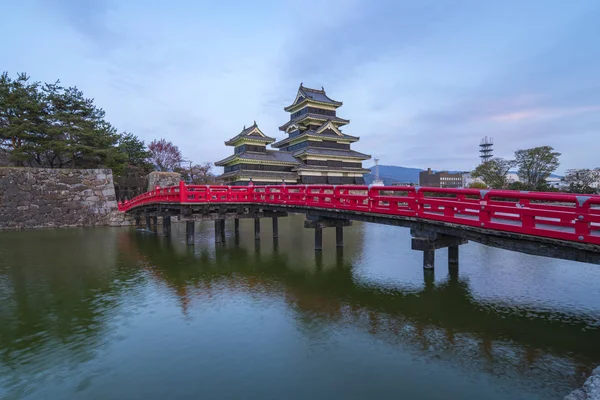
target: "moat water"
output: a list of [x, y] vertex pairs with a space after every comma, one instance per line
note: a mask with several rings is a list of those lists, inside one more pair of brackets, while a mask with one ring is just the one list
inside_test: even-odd
[[262, 221], [262, 241], [255, 243], [252, 220], [242, 221], [239, 241], [232, 236], [233, 221], [227, 222], [226, 244], [215, 246], [212, 223], [198, 223], [195, 247], [185, 245], [185, 224], [174, 224], [171, 239], [126, 228], [101, 228], [0, 232], [0, 399], [365, 399], [386, 398], [419, 399], [560, 399], [583, 382], [600, 360], [600, 266], [524, 255], [470, 243], [461, 247], [459, 275], [448, 272], [446, 253], [438, 250], [434, 275], [423, 274], [421, 253], [411, 251], [408, 229], [359, 223], [345, 230], [345, 249], [336, 251], [334, 229], [324, 230], [324, 250], [320, 256], [313, 251], [313, 232], [303, 228], [303, 216], [279, 218], [280, 239], [274, 244], [268, 219]]

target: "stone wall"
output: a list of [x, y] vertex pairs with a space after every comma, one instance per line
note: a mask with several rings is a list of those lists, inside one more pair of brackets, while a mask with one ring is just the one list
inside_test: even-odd
[[118, 212], [112, 173], [110, 169], [97, 169], [83, 170], [27, 168], [6, 167], [0, 169], [0, 229], [14, 229], [48, 227], [64, 227], [110, 225], [117, 226], [131, 224], [125, 216]]
[[174, 172], [163, 172], [155, 171], [150, 173], [147, 177], [148, 181], [148, 186], [147, 191], [154, 190], [157, 186], [162, 187], [178, 186], [182, 178], [180, 173]]

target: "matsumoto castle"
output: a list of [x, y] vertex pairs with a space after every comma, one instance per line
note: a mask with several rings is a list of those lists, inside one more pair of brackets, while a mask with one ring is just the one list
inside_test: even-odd
[[351, 150], [351, 144], [358, 141], [359, 137], [343, 133], [340, 128], [351, 121], [336, 116], [336, 111], [343, 103], [329, 98], [324, 89], [318, 90], [305, 87], [301, 84], [293, 103], [283, 109], [290, 114], [290, 120], [278, 128], [288, 136], [279, 141], [263, 133], [256, 123], [242, 130], [239, 134], [224, 143], [234, 148], [234, 154], [214, 164], [224, 167], [224, 173], [219, 177], [231, 185], [248, 185], [251, 181], [256, 185], [277, 184], [364, 184], [363, 175], [371, 172], [361, 166], [364, 160], [370, 159], [370, 155]]

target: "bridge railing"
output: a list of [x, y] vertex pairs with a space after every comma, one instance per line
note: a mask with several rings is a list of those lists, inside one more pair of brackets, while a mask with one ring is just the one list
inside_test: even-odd
[[600, 196], [499, 190], [460, 189], [423, 187], [343, 185], [218, 186], [214, 185], [185, 185], [182, 181], [179, 186], [158, 188], [119, 204], [119, 210], [126, 211], [148, 204], [239, 203], [259, 203], [319, 208], [408, 217], [525, 234], [587, 243], [600, 244]]

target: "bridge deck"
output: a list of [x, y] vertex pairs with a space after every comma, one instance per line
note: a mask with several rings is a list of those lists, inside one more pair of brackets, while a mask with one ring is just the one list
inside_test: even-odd
[[[494, 190], [424, 188], [409, 187], [304, 185], [239, 187], [186, 185], [182, 182], [179, 186], [157, 189], [120, 204], [119, 209], [125, 212], [145, 212], [153, 207], [162, 210], [178, 208], [180, 214], [194, 214], [194, 209], [229, 208], [235, 211], [236, 206], [254, 210], [264, 209], [320, 215], [327, 218], [360, 220], [378, 223], [411, 226], [422, 224], [451, 228], [453, 235], [487, 244], [494, 243], [493, 238], [516, 239], [535, 244], [541, 249], [525, 251], [536, 254], [548, 251], [550, 244], [562, 250], [568, 249], [584, 252], [583, 256], [560, 256], [564, 258], [580, 260], [597, 259], [600, 254], [600, 196], [589, 196], [559, 193], [547, 193]], [[511, 244], [510, 248], [516, 249], [521, 246]]]

